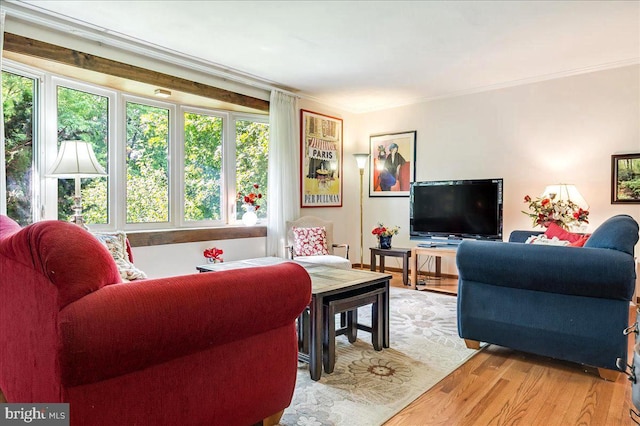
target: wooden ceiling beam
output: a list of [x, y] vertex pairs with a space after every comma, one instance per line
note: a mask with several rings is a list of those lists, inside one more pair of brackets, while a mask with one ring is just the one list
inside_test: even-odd
[[269, 111], [269, 101], [240, 94], [230, 91], [177, 77], [93, 55], [47, 43], [11, 33], [4, 33], [4, 50], [48, 60], [63, 64], [77, 67], [83, 69], [167, 88], [246, 107], [262, 111]]

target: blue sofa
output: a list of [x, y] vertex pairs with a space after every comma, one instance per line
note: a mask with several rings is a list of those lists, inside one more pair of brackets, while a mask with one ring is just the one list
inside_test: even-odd
[[635, 287], [636, 268], [633, 249], [638, 240], [638, 223], [629, 215], [618, 215], [609, 219], [596, 229], [582, 248], [544, 245], [521, 244], [536, 231], [513, 231], [508, 242], [464, 241], [459, 246], [456, 259], [459, 275], [458, 302], [458, 331], [469, 347], [478, 348], [481, 341], [518, 350], [596, 367], [603, 378], [614, 380], [617, 375], [616, 358], [627, 359], [627, 338], [622, 332], [629, 324], [629, 309]]

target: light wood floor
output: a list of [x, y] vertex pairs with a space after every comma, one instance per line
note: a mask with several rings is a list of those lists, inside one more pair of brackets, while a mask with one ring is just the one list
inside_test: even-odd
[[[542, 426], [569, 425], [602, 426], [635, 425], [629, 416], [629, 411], [633, 406], [631, 402], [631, 384], [622, 373], [614, 383], [600, 378], [594, 369], [570, 363], [524, 353], [493, 345], [489, 345], [460, 367], [387, 422], [384, 426], [471, 425], [538, 425]], [[437, 284], [439, 292], [457, 292], [457, 283], [449, 278]], [[394, 276], [390, 285], [397, 287], [404, 287], [399, 273], [391, 271]], [[635, 321], [635, 311], [630, 309], [630, 324]], [[632, 342], [630, 337], [629, 363], [633, 359], [631, 350]]]

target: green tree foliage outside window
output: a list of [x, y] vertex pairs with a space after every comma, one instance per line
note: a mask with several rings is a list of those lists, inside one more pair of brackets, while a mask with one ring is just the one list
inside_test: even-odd
[[[236, 120], [236, 190], [243, 194], [247, 194], [252, 191], [253, 184], [257, 183], [263, 196], [260, 207], [256, 212], [259, 219], [267, 218], [268, 206], [267, 180], [268, 176], [268, 151], [269, 129], [268, 124], [249, 120]], [[236, 218], [240, 219], [244, 211], [242, 207], [242, 202], [238, 200]]]
[[[91, 143], [97, 159], [107, 172], [109, 171], [108, 156], [108, 130], [109, 102], [107, 97], [69, 88], [58, 86], [57, 93], [57, 104], [58, 124], [57, 129], [58, 149], [61, 142], [67, 140], [80, 140]], [[103, 177], [81, 179], [81, 191], [84, 221], [89, 224], [108, 224], [108, 177]], [[73, 213], [73, 196], [75, 192], [75, 179], [58, 179], [58, 219], [67, 220]]]
[[32, 204], [33, 192], [33, 113], [33, 103], [35, 87], [35, 83], [33, 79], [6, 72], [2, 72], [2, 91], [4, 122], [6, 178], [6, 190], [7, 214], [21, 225], [27, 225], [33, 221], [33, 208]]
[[126, 106], [126, 129], [127, 211], [127, 223], [156, 223], [169, 221], [169, 174], [168, 159], [169, 137], [169, 113], [167, 109], [136, 103], [128, 102]]
[[[170, 221], [169, 200], [169, 142], [170, 118], [168, 109], [127, 101], [126, 106], [126, 223], [156, 223]], [[34, 173], [34, 127], [35, 117], [34, 100], [37, 96], [37, 83], [35, 79], [4, 71], [2, 75], [3, 106], [5, 123], [5, 154], [8, 215], [23, 225], [33, 222], [35, 193], [32, 180]], [[223, 150], [224, 120], [213, 115], [186, 113], [184, 117], [184, 175], [176, 178], [183, 182], [184, 194], [184, 219], [188, 221], [222, 220], [225, 203], [223, 196]], [[91, 143], [99, 163], [109, 172], [109, 141], [115, 140], [109, 133], [110, 102], [108, 97], [57, 85], [56, 91], [57, 119], [56, 125], [58, 146], [63, 140], [82, 140]], [[266, 218], [268, 209], [267, 178], [269, 125], [250, 119], [232, 120], [235, 126], [236, 142], [236, 191], [249, 193], [257, 183], [263, 196], [257, 213], [260, 219]], [[82, 179], [81, 191], [84, 217], [88, 224], [109, 224], [109, 185], [113, 176], [94, 178]], [[58, 217], [65, 221], [73, 214], [74, 179], [58, 179]], [[240, 219], [244, 211], [238, 201], [236, 218]], [[233, 171], [226, 171], [226, 175], [233, 176]]]
[[184, 120], [184, 206], [184, 217], [186, 221], [215, 220], [222, 220], [221, 190], [222, 186], [222, 142], [223, 122], [222, 118], [193, 113], [184, 113]]

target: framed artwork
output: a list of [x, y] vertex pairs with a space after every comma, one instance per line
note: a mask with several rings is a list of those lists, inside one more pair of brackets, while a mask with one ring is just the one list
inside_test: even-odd
[[408, 132], [381, 134], [370, 136], [369, 197], [408, 197], [411, 183], [415, 180], [415, 169], [416, 131], [406, 131]]
[[301, 207], [342, 207], [342, 154], [343, 120], [301, 109]]
[[611, 204], [640, 204], [640, 153], [632, 154], [612, 155], [611, 172]]

